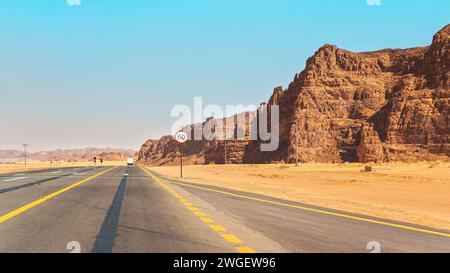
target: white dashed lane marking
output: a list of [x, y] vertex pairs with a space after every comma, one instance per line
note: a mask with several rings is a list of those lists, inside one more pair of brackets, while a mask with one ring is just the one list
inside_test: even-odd
[[5, 179], [7, 180], [2, 180], [2, 182], [7, 182], [12, 181], [19, 180], [27, 178], [28, 177], [15, 177], [17, 178]]

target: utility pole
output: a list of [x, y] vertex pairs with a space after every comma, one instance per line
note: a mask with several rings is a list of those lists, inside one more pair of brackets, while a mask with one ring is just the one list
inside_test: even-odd
[[224, 164], [227, 165], [227, 139], [225, 136], [224, 149]]
[[24, 148], [24, 158], [25, 168], [27, 165], [27, 146], [28, 148], [29, 144], [22, 144]]
[[298, 134], [299, 132], [298, 124], [296, 121], [296, 128], [295, 132], [296, 136], [296, 161], [295, 165], [297, 168], [298, 164], [299, 157], [298, 152], [298, 145], [299, 141], [298, 137], [299, 138]]
[[203, 164], [201, 165], [206, 165], [205, 152], [205, 145], [203, 145], [202, 152]]

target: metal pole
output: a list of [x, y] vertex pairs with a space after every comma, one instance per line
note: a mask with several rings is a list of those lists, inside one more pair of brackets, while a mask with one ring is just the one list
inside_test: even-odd
[[224, 163], [226, 166], [227, 162], [227, 139], [225, 138], [224, 153]]
[[27, 146], [29, 146], [29, 144], [23, 144], [24, 148], [24, 158], [25, 168], [27, 165]]
[[206, 164], [205, 153], [205, 146], [203, 146], [202, 153], [203, 160], [203, 164], [201, 165], [205, 165]]
[[299, 138], [298, 133], [298, 125], [296, 122], [296, 163], [295, 165], [297, 168], [298, 164], [299, 157], [298, 152], [298, 136]]
[[179, 144], [180, 154], [180, 177], [183, 178], [183, 155], [182, 144]]

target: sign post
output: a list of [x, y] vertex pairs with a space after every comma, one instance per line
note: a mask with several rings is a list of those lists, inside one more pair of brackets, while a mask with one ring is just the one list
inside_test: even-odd
[[180, 178], [183, 178], [183, 153], [182, 144], [179, 144], [180, 156]]
[[178, 143], [178, 147], [180, 152], [180, 177], [183, 178], [183, 152], [182, 145], [187, 142], [188, 138], [188, 136], [185, 132], [181, 131], [180, 131], [175, 135], [175, 139]]

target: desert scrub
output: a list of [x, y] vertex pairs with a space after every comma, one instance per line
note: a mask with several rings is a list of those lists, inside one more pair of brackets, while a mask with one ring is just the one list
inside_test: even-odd
[[427, 167], [431, 169], [434, 168], [441, 166], [440, 165], [440, 163], [436, 162], [432, 163]]

